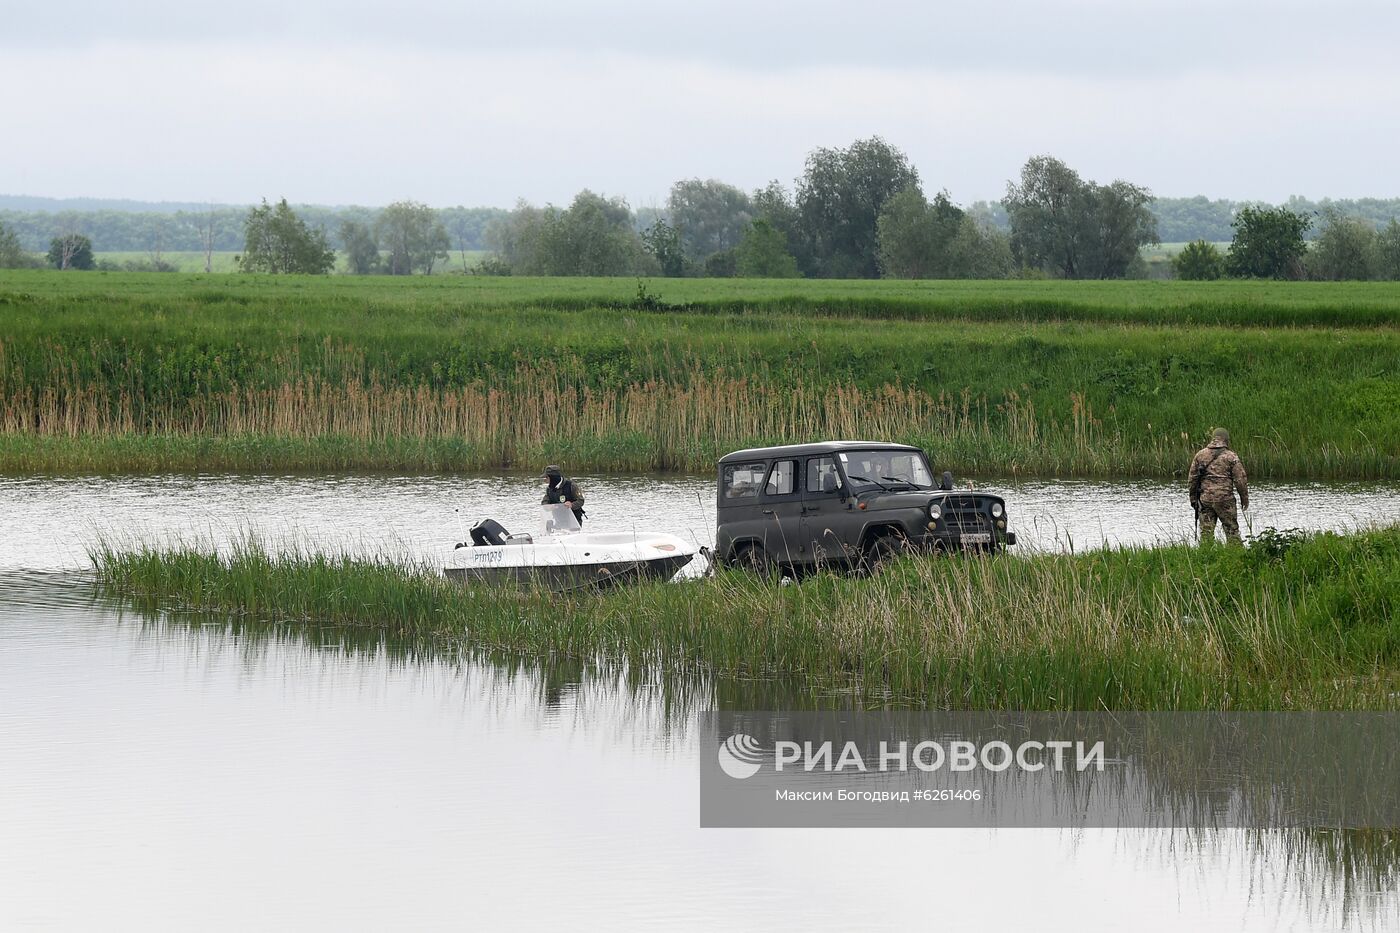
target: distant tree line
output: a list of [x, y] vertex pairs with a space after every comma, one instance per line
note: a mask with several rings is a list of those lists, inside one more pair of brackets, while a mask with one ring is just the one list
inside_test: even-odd
[[[18, 237], [23, 249], [35, 252], [46, 250], [52, 238], [79, 232], [89, 238], [98, 252], [197, 252], [203, 250], [208, 239], [214, 251], [234, 252], [243, 250], [248, 207], [219, 205], [194, 210], [158, 211], [88, 210], [39, 211], [0, 209], [0, 223]], [[434, 209], [436, 216], [450, 236], [452, 250], [479, 251], [485, 248], [483, 234], [487, 222], [508, 212], [498, 208], [451, 207]], [[339, 230], [346, 220], [372, 226], [386, 208], [293, 206], [299, 216], [310, 225], [324, 230], [335, 248], [346, 249], [339, 239]]]
[[[944, 191], [928, 201], [904, 155], [875, 137], [844, 150], [817, 150], [791, 196], [776, 182], [749, 195], [718, 181], [687, 180], [674, 185], [665, 211], [652, 213], [645, 228], [624, 200], [581, 191], [567, 208], [520, 206], [489, 224], [484, 236], [494, 255], [468, 271], [488, 275], [611, 276], [615, 275], [895, 278], [1002, 278], [1019, 274], [1075, 279], [1145, 277], [1142, 246], [1159, 242], [1150, 191], [1122, 180], [1103, 185], [1084, 178], [1061, 161], [1045, 155], [1030, 158], [1004, 200], [1009, 236], [979, 214], [954, 205]], [[1226, 276], [1286, 279], [1400, 279], [1400, 223], [1392, 220], [1385, 229], [1329, 209], [1323, 229], [1310, 246], [1306, 239], [1313, 220], [1286, 208], [1245, 206], [1235, 214], [1228, 251], [1205, 239], [1192, 240], [1171, 262], [1179, 278], [1207, 280]], [[407, 200], [387, 206], [370, 225], [347, 219], [340, 228], [350, 273], [427, 274], [446, 256], [451, 241], [435, 210]], [[323, 274], [335, 267], [335, 252], [323, 230], [309, 226], [284, 201], [252, 209], [247, 216], [241, 269], [257, 272]], [[91, 268], [92, 254], [85, 237], [54, 238], [48, 261], [58, 268]]]
[[[1264, 208], [1281, 207], [1304, 217], [1324, 217], [1331, 214], [1356, 218], [1379, 228], [1400, 217], [1400, 198], [1323, 199], [1317, 201], [1295, 196], [1280, 205], [1271, 205], [1255, 201], [1213, 200], [1198, 196], [1187, 198], [1158, 198], [1151, 207], [1158, 220], [1159, 233], [1163, 242], [1182, 243], [1198, 240], [1220, 243], [1233, 239], [1235, 217], [1246, 207]], [[1312, 239], [1321, 232], [1315, 226], [1306, 238]]]
[[1123, 277], [1131, 271], [1141, 245], [1156, 241], [1149, 191], [1120, 181], [1104, 187], [1084, 180], [1059, 161], [1044, 156], [1032, 159], [1002, 205], [957, 206], [944, 191], [929, 200], [907, 155], [876, 136], [844, 148], [815, 149], [790, 190], [777, 180], [751, 193], [717, 180], [686, 179], [673, 185], [664, 208], [641, 220], [622, 200], [584, 191], [566, 208], [525, 204], [487, 226], [486, 240], [495, 257], [482, 271], [534, 275], [637, 275], [865, 278], [996, 278], [1026, 272], [1075, 278]]
[[1245, 206], [1238, 211], [1232, 224], [1232, 238], [1227, 250], [1222, 251], [1213, 243], [1202, 239], [1190, 242], [1171, 260], [1177, 278], [1208, 281], [1228, 276], [1301, 280], [1400, 280], [1400, 222], [1392, 219], [1381, 228], [1371, 221], [1343, 213], [1332, 207], [1325, 209], [1315, 237], [1309, 242], [1305, 237], [1315, 226], [1312, 217], [1285, 207]]
[[[250, 208], [130, 203], [127, 210], [79, 210], [95, 203], [0, 197], [0, 207], [53, 203], [65, 211], [0, 211], [0, 268], [43, 264], [62, 269], [174, 270], [164, 252], [204, 251], [207, 271], [214, 251], [239, 253], [238, 266], [245, 271], [323, 273], [335, 269], [339, 253], [349, 274], [428, 274], [448, 263], [455, 271], [473, 274], [872, 278], [989, 278], [1037, 276], [1073, 279], [1145, 277], [1144, 245], [1187, 241], [1167, 268], [1180, 278], [1400, 279], [1400, 199], [1310, 202], [1298, 197], [1281, 206], [1200, 198], [1158, 199], [1146, 188], [1121, 179], [1104, 184], [1086, 179], [1060, 160], [1042, 154], [1029, 159], [1000, 201], [959, 206], [942, 190], [929, 197], [907, 155], [877, 136], [840, 148], [815, 149], [790, 187], [776, 180], [750, 193], [718, 180], [686, 179], [673, 184], [664, 206], [633, 210], [624, 199], [583, 190], [565, 207], [520, 202], [511, 211], [489, 208], [435, 208], [402, 200], [383, 208], [292, 206], [285, 200]], [[94, 250], [144, 252], [148, 258], [116, 262], [94, 257]]]
[[[241, 251], [248, 206], [169, 205], [89, 199], [65, 200], [0, 196], [0, 222], [18, 236], [23, 250], [42, 253], [53, 237], [76, 231], [88, 236], [98, 252], [200, 251], [204, 246], [200, 231], [212, 224], [215, 251]], [[1400, 217], [1400, 199], [1321, 199], [1291, 198], [1281, 205], [1200, 197], [1174, 198], [1156, 196], [1150, 206], [1162, 243], [1184, 243], [1199, 239], [1222, 244], [1232, 239], [1234, 217], [1244, 207], [1282, 206], [1305, 217], [1323, 217], [1330, 212], [1367, 221], [1379, 228]], [[452, 241], [452, 251], [476, 252], [487, 248], [483, 231], [491, 220], [510, 212], [497, 208], [435, 208]], [[307, 222], [326, 230], [336, 248], [345, 250], [337, 232], [345, 220], [371, 225], [382, 208], [292, 205]], [[720, 201], [719, 230], [709, 232], [703, 225], [687, 232], [687, 251], [706, 252], [705, 236], [727, 236], [712, 253], [737, 246], [732, 220], [743, 217], [744, 209], [729, 209]], [[1009, 217], [1002, 202], [977, 201], [963, 210], [986, 225], [1009, 232]], [[634, 212], [639, 232], [667, 213], [670, 207], [657, 210], [642, 208]], [[693, 180], [677, 184], [703, 187], [712, 183]], [[703, 199], [714, 192], [696, 189], [690, 193]], [[725, 185], [728, 191], [748, 199], [744, 191]], [[1321, 229], [1315, 226], [1306, 237], [1314, 239]]]

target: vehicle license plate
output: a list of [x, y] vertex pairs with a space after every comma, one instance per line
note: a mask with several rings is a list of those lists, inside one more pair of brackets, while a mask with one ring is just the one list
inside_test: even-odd
[[981, 544], [983, 545], [991, 543], [991, 537], [990, 533], [966, 533], [961, 536], [961, 542], [964, 544]]

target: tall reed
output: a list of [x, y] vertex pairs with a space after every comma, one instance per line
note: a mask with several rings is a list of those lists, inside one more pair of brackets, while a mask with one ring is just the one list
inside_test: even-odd
[[[508, 466], [566, 455], [575, 468], [708, 471], [719, 454], [741, 447], [823, 437], [897, 439], [924, 445], [939, 464], [981, 473], [1066, 472], [1087, 475], [1169, 470], [1190, 458], [1190, 439], [1163, 436], [1128, 438], [1106, 426], [1082, 395], [1073, 395], [1068, 419], [1043, 414], [1014, 391], [996, 404], [968, 392], [935, 394], [896, 384], [868, 390], [847, 382], [789, 385], [778, 391], [758, 380], [697, 372], [673, 374], [673, 380], [628, 384], [615, 389], [595, 388], [560, 370], [521, 368], [498, 384], [448, 388], [328, 382], [312, 377], [270, 388], [233, 387], [193, 396], [150, 399], [124, 391], [115, 395], [94, 385], [63, 383], [36, 391], [24, 387], [0, 399], [0, 435], [94, 441], [150, 436], [171, 440], [230, 439], [229, 449], [198, 447], [204, 465], [243, 466], [242, 458], [285, 454], [288, 441], [306, 466], [347, 466], [345, 441], [363, 451], [365, 466], [375, 466], [386, 445], [406, 461], [456, 450], [460, 469]], [[335, 464], [317, 464], [317, 442], [335, 442]], [[1350, 472], [1366, 472], [1367, 466], [1352, 460]]]
[[307, 552], [273, 555], [251, 542], [222, 555], [204, 548], [97, 548], [92, 558], [104, 585], [145, 605], [231, 611], [259, 618], [351, 625], [551, 656], [607, 656], [645, 665], [692, 667], [726, 675], [793, 678], [811, 688], [848, 688], [888, 702], [958, 708], [1086, 709], [1395, 708], [1400, 672], [1400, 538], [1399, 527], [1351, 536], [1320, 535], [1275, 554], [1263, 549], [1175, 547], [1021, 559], [910, 559], [873, 578], [814, 577], [796, 586], [776, 586], [735, 572], [685, 584], [642, 586], [605, 593], [556, 594], [512, 587], [459, 587], [429, 568]]

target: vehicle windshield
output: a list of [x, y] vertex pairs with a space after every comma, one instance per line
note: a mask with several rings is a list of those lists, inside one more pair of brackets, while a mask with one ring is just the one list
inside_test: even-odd
[[845, 451], [838, 455], [848, 479], [855, 488], [873, 487], [896, 488], [932, 488], [934, 484], [932, 474], [922, 451], [891, 450]]

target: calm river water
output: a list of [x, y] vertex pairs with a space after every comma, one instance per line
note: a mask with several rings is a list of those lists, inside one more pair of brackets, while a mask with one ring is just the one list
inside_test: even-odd
[[[867, 928], [900, 922], [922, 928], [1206, 930], [1387, 929], [1400, 920], [1395, 871], [1352, 872], [1327, 862], [1328, 845], [1289, 834], [1018, 830], [698, 830], [696, 711], [788, 704], [782, 686], [648, 675], [616, 668], [427, 652], [318, 629], [247, 632], [222, 623], [144, 617], [96, 595], [84, 574], [84, 547], [97, 536], [225, 541], [244, 532], [331, 548], [431, 556], [461, 537], [460, 526], [489, 515], [522, 528], [533, 523], [534, 484], [517, 478], [363, 477], [0, 479], [0, 929], [368, 929]], [[1190, 523], [1182, 491], [1151, 483], [1033, 483], [1005, 487], [1015, 530], [1037, 548], [1084, 547], [1185, 537]], [[709, 480], [584, 477], [593, 528], [663, 527], [708, 543], [714, 528]], [[1347, 527], [1400, 517], [1400, 489], [1371, 486], [1260, 486], [1254, 527]]]
[[[479, 518], [494, 517], [511, 530], [534, 530], [541, 485], [529, 477], [359, 476], [233, 476], [219, 475], [57, 479], [0, 477], [0, 514], [5, 515], [6, 533], [0, 537], [0, 569], [75, 569], [87, 567], [86, 547], [99, 537], [148, 541], [226, 541], [250, 532], [270, 542], [294, 542], [340, 551], [429, 557], [445, 553]], [[990, 481], [977, 486], [1005, 495], [1019, 550], [1084, 548], [1183, 540], [1192, 533], [1192, 517], [1184, 487], [1150, 481]], [[639, 528], [666, 530], [705, 545], [714, 542], [715, 490], [711, 477], [578, 477], [587, 498], [589, 530], [624, 531]], [[1266, 528], [1348, 529], [1372, 523], [1400, 520], [1400, 489], [1392, 484], [1292, 484], [1255, 486], [1251, 511], [1240, 515], [1244, 532]]]

